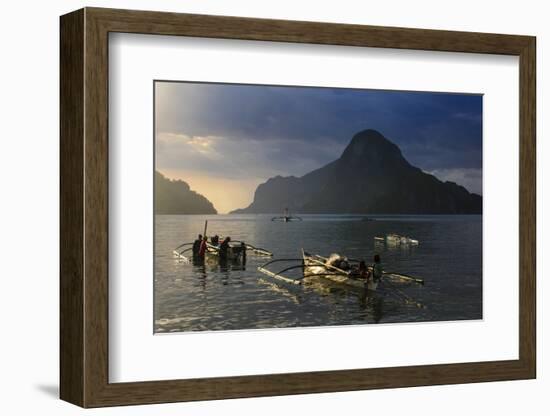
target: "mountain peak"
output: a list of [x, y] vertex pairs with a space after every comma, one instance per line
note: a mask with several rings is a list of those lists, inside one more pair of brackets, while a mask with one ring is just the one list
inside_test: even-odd
[[408, 163], [397, 146], [376, 130], [368, 129], [355, 134], [340, 158], [299, 178], [294, 177], [271, 179], [257, 187], [252, 204], [238, 213], [275, 213], [281, 211], [286, 207], [297, 213], [358, 213], [362, 214], [375, 213], [400, 214], [480, 214], [482, 210], [482, 198], [478, 195], [470, 194], [466, 189], [455, 184], [442, 182], [435, 177], [424, 172]]
[[355, 134], [352, 138], [352, 140], [358, 138], [370, 139], [374, 140], [381, 139], [387, 140], [378, 130], [372, 129], [365, 129]]
[[343, 153], [341, 158], [347, 161], [358, 160], [377, 160], [379, 161], [392, 159], [395, 160], [399, 160], [403, 159], [400, 149], [393, 143], [376, 130], [372, 129], [367, 129], [355, 134]]

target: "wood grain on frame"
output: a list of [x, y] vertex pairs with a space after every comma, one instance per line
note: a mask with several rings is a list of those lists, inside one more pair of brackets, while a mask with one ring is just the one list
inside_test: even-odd
[[62, 18], [60, 26], [60, 111], [61, 115], [60, 127], [60, 279], [60, 395], [62, 399], [81, 405], [84, 405], [83, 379], [85, 370], [82, 352], [84, 347], [84, 317], [83, 313], [84, 295], [83, 284], [84, 280], [83, 265], [84, 248], [83, 207], [84, 185], [83, 181], [84, 163], [83, 154], [84, 120], [83, 108], [84, 100], [84, 72], [83, 11], [80, 10]]
[[[535, 289], [536, 202], [535, 185], [535, 53], [535, 37], [523, 36], [350, 25], [108, 9], [86, 8], [61, 17], [61, 86], [60, 97], [61, 163], [60, 324], [61, 398], [83, 407], [90, 407], [341, 391], [535, 378], [536, 374]], [[128, 383], [109, 383], [108, 376], [108, 62], [108, 32], [115, 32], [355, 46], [512, 55], [520, 57], [520, 144], [520, 211], [519, 330], [519, 360], [280, 374]]]

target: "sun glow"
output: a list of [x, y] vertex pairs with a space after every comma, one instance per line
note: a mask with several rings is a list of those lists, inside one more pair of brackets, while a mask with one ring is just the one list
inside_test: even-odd
[[190, 171], [171, 169], [161, 169], [160, 171], [167, 177], [171, 179], [180, 179], [188, 183], [192, 190], [203, 195], [212, 203], [219, 214], [226, 214], [233, 210], [246, 207], [252, 202], [255, 190], [260, 183], [264, 182], [263, 178], [240, 179], [231, 179], [207, 176], [203, 174], [198, 174]]

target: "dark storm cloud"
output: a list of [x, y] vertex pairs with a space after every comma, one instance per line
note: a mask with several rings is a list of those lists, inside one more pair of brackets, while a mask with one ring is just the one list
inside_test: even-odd
[[[477, 95], [344, 89], [185, 83], [157, 83], [157, 132], [203, 137], [208, 136], [222, 137], [234, 143], [233, 148], [245, 150], [248, 142], [263, 143], [266, 151], [258, 155], [258, 162], [264, 169], [289, 174], [304, 174], [314, 166], [320, 166], [337, 158], [356, 132], [369, 128], [378, 130], [401, 148], [405, 157], [414, 165], [431, 172], [453, 172], [453, 179], [462, 170], [469, 175], [482, 168], [482, 97]], [[481, 185], [472, 185], [470, 180], [470, 188], [481, 189]]]

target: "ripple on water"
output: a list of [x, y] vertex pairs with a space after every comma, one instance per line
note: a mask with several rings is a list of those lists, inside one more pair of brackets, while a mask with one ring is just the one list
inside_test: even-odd
[[[287, 285], [277, 282], [258, 272], [257, 267], [267, 260], [249, 255], [246, 267], [221, 267], [215, 263], [198, 267], [173, 259], [172, 249], [187, 239], [192, 239], [203, 228], [205, 216], [156, 216], [155, 236], [155, 332], [168, 332], [293, 327], [444, 320], [481, 319], [481, 216], [463, 216], [381, 217], [376, 221], [359, 221], [357, 216], [304, 216], [304, 222], [287, 224], [271, 222], [268, 216], [209, 216], [209, 232], [224, 235], [270, 249], [280, 257], [298, 258], [301, 248], [327, 255], [333, 252], [345, 253], [350, 257], [370, 260], [375, 252], [381, 254], [385, 268], [423, 277], [427, 281], [424, 287], [407, 284], [398, 287], [407, 295], [427, 306], [422, 309], [405, 304], [402, 298], [383, 293], [372, 297], [322, 283], [301, 286]], [[415, 248], [391, 247], [374, 243], [374, 236], [392, 232], [402, 233], [418, 238], [421, 244]]]

